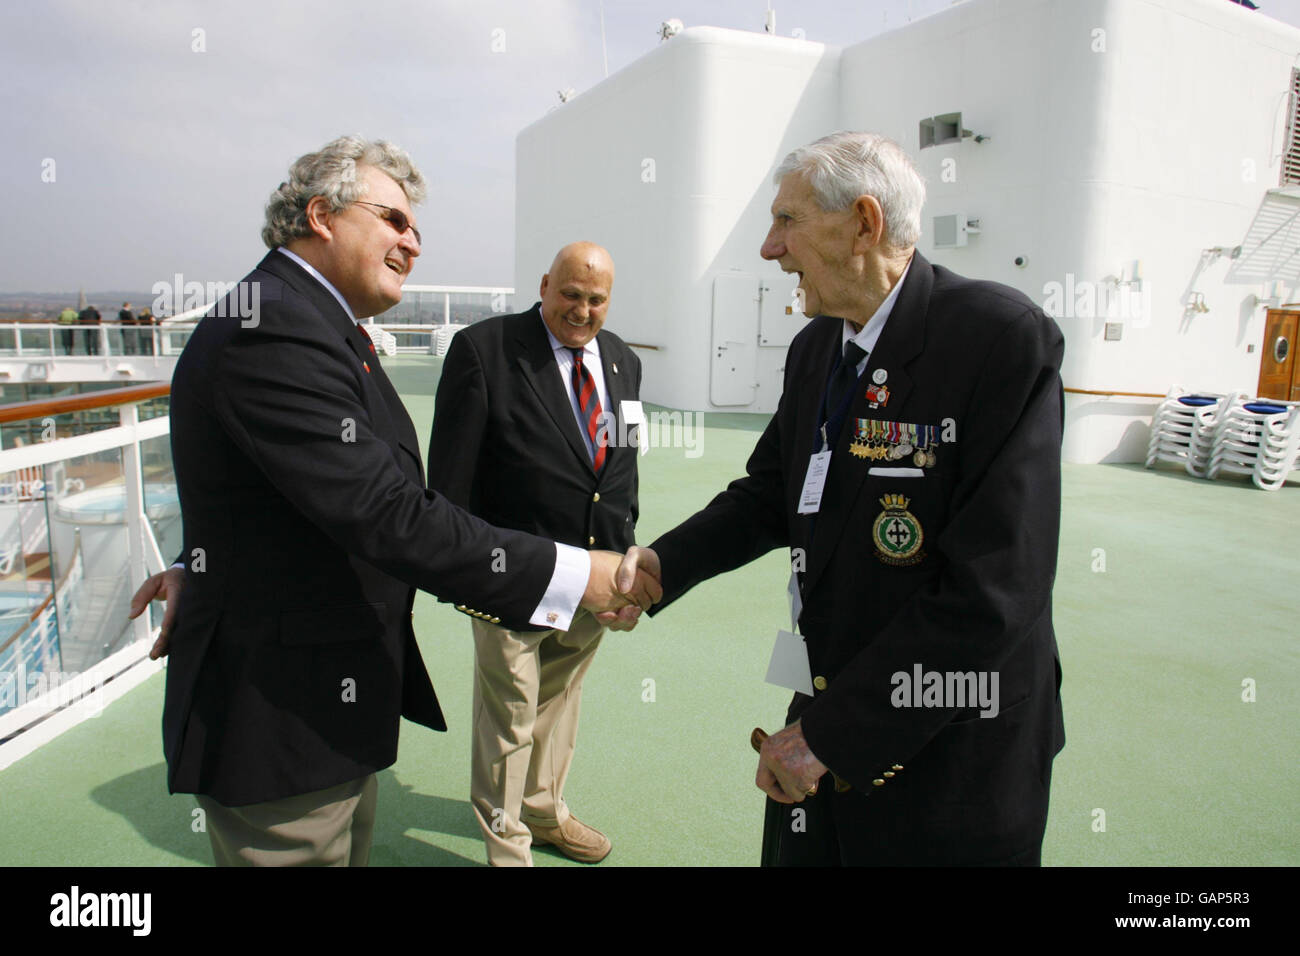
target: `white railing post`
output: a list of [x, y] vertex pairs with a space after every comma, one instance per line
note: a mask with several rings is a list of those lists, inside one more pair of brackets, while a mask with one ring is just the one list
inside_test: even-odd
[[[122, 446], [122, 456], [125, 487], [125, 501], [124, 522], [127, 538], [127, 564], [132, 594], [148, 576], [148, 564], [141, 521], [146, 521], [144, 503], [144, 485], [141, 465], [140, 442], [138, 435], [134, 435], [130, 441]], [[132, 628], [134, 641], [148, 640], [151, 632], [150, 614], [142, 614], [133, 621]], [[120, 425], [134, 431], [138, 423], [138, 404], [128, 404], [120, 407]]]
[[22, 327], [21, 323], [14, 322], [13, 326], [15, 337], [15, 343], [16, 355], [19, 357], [23, 356], [22, 333]]
[[444, 325], [450, 325], [450, 293], [444, 293]]

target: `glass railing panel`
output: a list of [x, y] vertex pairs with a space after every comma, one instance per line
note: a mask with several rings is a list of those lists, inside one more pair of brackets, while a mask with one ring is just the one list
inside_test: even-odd
[[69, 594], [61, 595], [59, 604], [67, 606], [67, 620], [59, 620], [61, 655], [65, 671], [83, 671], [121, 647], [129, 634], [127, 615], [132, 583], [125, 572], [128, 549], [126, 502], [122, 449], [116, 449], [65, 459], [47, 466], [47, 513], [55, 580], [64, 581]]
[[45, 518], [45, 490], [44, 471], [40, 466], [0, 474], [0, 714], [20, 705], [43, 688], [48, 676], [61, 670], [55, 603], [52, 596], [52, 562]]
[[140, 448], [145, 512], [164, 560], [169, 563], [180, 553], [183, 543], [182, 526], [178, 492], [171, 454], [170, 435], [164, 435], [141, 442]]
[[49, 329], [41, 328], [20, 328], [18, 333], [22, 346], [23, 355], [32, 357], [51, 356], [55, 354], [53, 338]]

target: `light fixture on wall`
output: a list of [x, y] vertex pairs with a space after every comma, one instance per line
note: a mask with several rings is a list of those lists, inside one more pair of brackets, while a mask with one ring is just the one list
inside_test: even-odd
[[1281, 304], [1284, 287], [1284, 283], [1279, 280], [1261, 284], [1261, 291], [1264, 295], [1252, 294], [1246, 298], [1252, 310], [1260, 307], [1275, 308]]
[[1205, 302], [1203, 293], [1197, 292], [1192, 292], [1189, 296], [1187, 301], [1186, 310], [1190, 312], [1204, 314], [1210, 311]]
[[1208, 262], [1212, 262], [1225, 255], [1233, 261], [1240, 257], [1242, 250], [1241, 244], [1233, 246], [1220, 246], [1210, 247], [1202, 250], [1202, 255]]
[[1101, 282], [1112, 289], [1117, 291], [1121, 286], [1130, 288], [1135, 291], [1142, 291], [1143, 281], [1141, 277], [1141, 260], [1130, 260], [1117, 274], [1109, 274], [1102, 277]]
[[963, 138], [972, 137], [978, 145], [992, 138], [982, 134], [974, 134], [971, 130], [963, 128], [962, 113], [959, 111], [926, 118], [919, 121], [919, 141], [921, 149], [953, 143], [959, 143]]

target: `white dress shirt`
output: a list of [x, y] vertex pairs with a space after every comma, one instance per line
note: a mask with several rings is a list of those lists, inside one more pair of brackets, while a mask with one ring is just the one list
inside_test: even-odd
[[866, 354], [857, 364], [856, 370], [858, 377], [862, 374], [869, 360], [869, 354], [874, 348], [898, 298], [911, 264], [911, 259], [885, 299], [858, 333], [855, 333], [847, 320], [843, 320], [841, 354], [846, 343], [852, 339]]
[[[542, 321], [554, 355], [570, 405], [587, 449], [589, 457], [594, 462], [595, 447], [587, 427], [587, 423], [580, 409], [577, 396], [572, 383], [572, 376], [574, 365], [572, 350], [557, 339]], [[583, 365], [592, 377], [599, 400], [607, 434], [613, 434], [614, 422], [608, 393], [605, 383], [598, 342], [595, 337], [583, 347]]]

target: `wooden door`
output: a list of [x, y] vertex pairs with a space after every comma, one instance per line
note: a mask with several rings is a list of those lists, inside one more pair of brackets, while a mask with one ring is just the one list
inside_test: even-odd
[[1287, 401], [1300, 401], [1300, 363], [1295, 357], [1298, 326], [1300, 326], [1300, 311], [1268, 310], [1257, 393], [1259, 397]]

